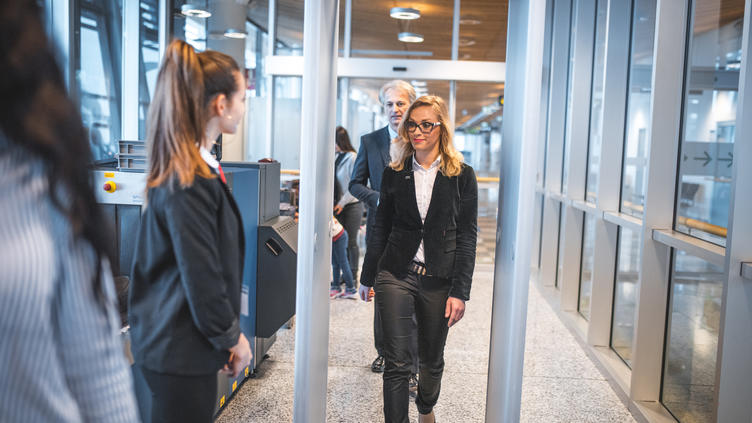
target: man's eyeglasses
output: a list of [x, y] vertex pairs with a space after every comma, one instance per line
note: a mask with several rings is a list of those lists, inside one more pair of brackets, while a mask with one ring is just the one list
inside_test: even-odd
[[408, 132], [413, 133], [419, 128], [420, 128], [421, 133], [426, 134], [431, 133], [435, 127], [436, 127], [442, 124], [439, 122], [432, 122], [424, 121], [420, 123], [417, 123], [413, 121], [408, 121], [404, 124]]

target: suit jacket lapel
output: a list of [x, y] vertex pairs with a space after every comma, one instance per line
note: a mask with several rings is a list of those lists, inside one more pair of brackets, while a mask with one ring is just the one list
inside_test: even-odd
[[405, 161], [403, 165], [403, 170], [398, 173], [398, 178], [402, 178], [406, 183], [406, 203], [411, 216], [418, 222], [422, 222], [418, 208], [414, 175], [412, 168], [412, 156], [409, 156]]
[[[242, 219], [238, 206], [228, 186], [217, 177], [217, 179], [221, 186], [227, 196], [228, 200], [235, 215], [239, 226], [239, 233], [241, 248], [241, 257], [245, 257], [245, 235], [243, 226]], [[219, 173], [213, 169], [212, 170], [215, 174]]]

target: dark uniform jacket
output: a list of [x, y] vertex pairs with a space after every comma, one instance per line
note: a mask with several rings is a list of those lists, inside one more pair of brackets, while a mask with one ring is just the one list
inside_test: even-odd
[[129, 298], [129, 323], [131, 327], [132, 351], [138, 364], [157, 372], [182, 375], [199, 375], [216, 373], [229, 359], [228, 349], [237, 344], [240, 333], [239, 319], [244, 250], [244, 242], [241, 218], [235, 202], [227, 187], [217, 178], [208, 179], [197, 176], [190, 187], [182, 188], [175, 182], [171, 188], [167, 184], [149, 189], [147, 206], [143, 214], [136, 247]]
[[405, 276], [422, 240], [424, 241], [425, 265], [428, 276], [450, 279], [451, 284], [450, 296], [465, 300], [469, 299], [470, 290], [475, 261], [477, 234], [477, 181], [472, 167], [464, 164], [460, 176], [446, 177], [440, 170], [436, 175], [431, 200], [424, 224], [421, 219], [417, 204], [412, 166], [412, 155], [406, 159], [402, 172], [398, 172], [389, 167], [383, 171], [379, 203], [372, 235], [369, 241], [361, 278], [362, 285], [372, 286], [379, 270], [386, 270], [401, 279]]

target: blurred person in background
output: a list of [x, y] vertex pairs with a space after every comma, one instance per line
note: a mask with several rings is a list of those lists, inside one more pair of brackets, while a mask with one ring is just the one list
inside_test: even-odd
[[[347, 253], [350, 269], [354, 280], [357, 281], [358, 269], [360, 254], [358, 244], [358, 234], [363, 216], [364, 208], [362, 203], [350, 193], [348, 188], [357, 154], [351, 143], [348, 133], [343, 127], [337, 126], [335, 133], [335, 200], [334, 213], [338, 221], [343, 225], [348, 237], [347, 248]], [[341, 284], [339, 280], [332, 284], [331, 296], [337, 297], [342, 295]], [[352, 299], [357, 297], [353, 294]]]
[[221, 370], [234, 378], [250, 364], [251, 354], [249, 343], [239, 327], [241, 288], [244, 253], [243, 227], [237, 206], [227, 185], [221, 166], [209, 152], [220, 133], [235, 133], [245, 110], [245, 80], [237, 64], [230, 56], [214, 51], [198, 53], [187, 43], [176, 39], [168, 46], [160, 69], [147, 123], [148, 168], [146, 201], [136, 246], [129, 299], [129, 318], [132, 336], [132, 349], [136, 364], [146, 380], [152, 400], [151, 417], [153, 422], [211, 422], [217, 394], [217, 372]]
[[96, 203], [92, 179], [88, 167], [93, 161], [87, 134], [76, 105], [67, 97], [62, 75], [41, 20], [41, 10], [34, 0], [5, 0], [0, 3], [0, 160], [0, 330], [0, 422], [135, 422], [139, 420], [130, 372], [119, 333], [120, 325], [112, 276], [110, 269], [110, 244], [103, 229], [106, 224]]

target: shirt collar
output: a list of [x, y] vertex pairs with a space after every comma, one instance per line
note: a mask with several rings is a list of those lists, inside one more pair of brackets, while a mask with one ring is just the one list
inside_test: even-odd
[[428, 169], [423, 168], [419, 163], [416, 158], [417, 157], [414, 153], [412, 157], [413, 165], [413, 170], [417, 169], [427, 171], [431, 171], [438, 167], [441, 161], [441, 153], [437, 158], [431, 165]]
[[218, 169], [219, 167], [219, 163], [205, 147], [201, 146], [199, 150], [200, 154], [202, 158], [208, 165], [214, 169]]
[[392, 140], [398, 137], [398, 133], [392, 129], [391, 125], [387, 125], [388, 130], [390, 138], [390, 140]]

